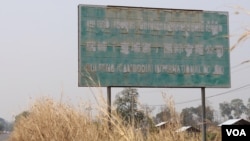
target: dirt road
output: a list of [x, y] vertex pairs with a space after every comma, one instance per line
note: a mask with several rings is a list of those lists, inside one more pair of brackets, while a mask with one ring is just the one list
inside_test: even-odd
[[7, 141], [8, 138], [10, 134], [0, 134], [0, 141]]

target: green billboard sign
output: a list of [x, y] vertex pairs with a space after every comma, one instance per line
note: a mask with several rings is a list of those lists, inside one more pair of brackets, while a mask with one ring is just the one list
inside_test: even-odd
[[230, 87], [230, 71], [229, 36], [228, 12], [220, 11], [180, 10], [156, 8], [130, 7], [112, 6], [78, 5], [78, 41], [79, 39], [78, 48], [78, 82], [80, 87], [94, 87], [99, 86], [104, 87], [108, 86], [119, 87], [131, 86], [142, 87], [210, 87], [223, 88]]

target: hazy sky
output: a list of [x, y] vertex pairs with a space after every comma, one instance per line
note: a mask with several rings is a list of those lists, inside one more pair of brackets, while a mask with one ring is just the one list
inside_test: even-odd
[[[89, 101], [93, 104], [96, 103], [92, 95], [99, 93], [97, 89], [93, 91], [89, 88], [78, 87], [78, 38], [77, 34], [78, 30], [78, 14], [77, 8], [78, 4], [113, 5], [129, 6], [182, 9], [193, 9], [215, 11], [229, 11], [229, 17], [230, 45], [234, 44], [244, 30], [249, 30], [250, 20], [250, 0], [206, 0], [208, 1], [196, 0], [132, 0], [53, 0], [1, 0], [0, 3], [0, 117], [4, 118], [8, 120], [13, 120], [13, 117], [29, 107], [34, 100], [43, 96], [50, 96], [58, 101], [63, 93], [63, 100], [75, 103]], [[246, 41], [230, 53], [231, 55], [231, 88], [206, 89], [206, 96], [211, 97], [207, 99], [209, 104], [218, 109], [218, 103], [225, 101], [229, 101], [234, 98], [240, 98], [246, 101], [250, 96], [249, 92], [250, 84], [250, 63], [240, 64], [243, 62], [250, 59], [250, 53], [249, 41]], [[161, 94], [165, 93], [170, 96], [173, 96], [177, 109], [200, 105], [200, 101], [195, 99], [201, 98], [201, 91], [199, 88], [195, 89], [146, 88], [139, 90], [141, 104], [158, 105], [165, 104]], [[121, 88], [112, 89], [112, 96], [114, 96]], [[102, 88], [103, 92], [102, 96], [106, 97], [106, 88]]]

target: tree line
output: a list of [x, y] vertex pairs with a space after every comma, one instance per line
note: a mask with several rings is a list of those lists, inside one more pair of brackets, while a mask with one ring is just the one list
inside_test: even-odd
[[4, 131], [11, 131], [12, 129], [13, 123], [11, 122], [6, 121], [5, 119], [0, 117], [0, 133]]
[[[139, 94], [136, 88], [124, 88], [121, 92], [117, 94], [115, 99], [114, 104], [116, 108], [116, 112], [120, 115], [126, 125], [133, 121], [137, 126], [145, 124], [145, 121], [150, 122], [150, 124], [155, 123], [155, 124], [164, 121], [169, 121], [173, 120], [173, 111], [170, 109], [173, 107], [168, 107], [167, 105], [161, 109], [161, 112], [157, 113], [150, 118], [148, 114], [152, 112], [153, 108], [148, 106], [143, 106], [139, 107], [138, 98]], [[219, 104], [219, 109], [220, 115], [224, 120], [236, 118], [244, 118], [250, 121], [250, 97], [245, 105], [243, 99], [232, 99], [230, 102], [226, 101]], [[182, 125], [185, 126], [189, 125], [196, 126], [202, 123], [202, 105], [195, 107], [189, 107], [182, 109], [181, 113], [179, 113], [179, 117]], [[210, 106], [206, 106], [206, 123], [217, 124], [221, 121], [215, 118], [215, 110]]]

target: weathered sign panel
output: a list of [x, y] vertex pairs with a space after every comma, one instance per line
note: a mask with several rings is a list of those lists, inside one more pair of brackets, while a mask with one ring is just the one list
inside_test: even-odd
[[79, 41], [78, 49], [79, 55], [78, 59], [79, 67], [79, 86], [85, 87], [100, 86], [104, 87], [111, 86], [161, 87], [230, 87], [230, 67], [228, 17], [228, 13], [226, 12], [187, 10], [163, 9], [153, 8], [109, 6], [79, 5], [79, 27], [78, 35]]

